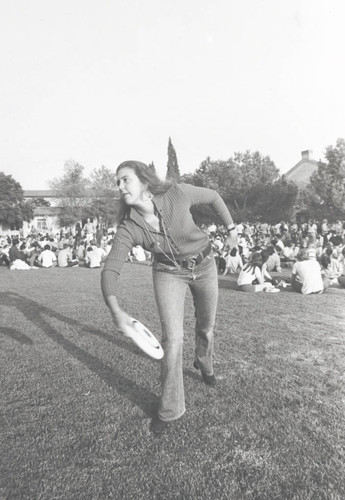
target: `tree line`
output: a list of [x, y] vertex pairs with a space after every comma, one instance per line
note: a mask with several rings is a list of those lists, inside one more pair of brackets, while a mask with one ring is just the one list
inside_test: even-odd
[[[305, 186], [300, 186], [291, 181], [287, 181], [284, 175], [279, 175], [279, 171], [269, 156], [264, 156], [257, 152], [235, 153], [229, 160], [213, 160], [206, 158], [195, 172], [182, 177], [183, 181], [199, 186], [208, 187], [216, 190], [223, 198], [234, 216], [235, 220], [264, 221], [271, 223], [276, 223], [282, 220], [294, 220], [299, 213], [309, 218], [319, 220], [326, 218], [330, 220], [337, 219], [345, 220], [345, 139], [340, 138], [336, 141], [336, 145], [325, 147], [325, 162], [319, 162], [317, 170], [312, 174], [309, 184]], [[206, 207], [198, 210], [196, 215], [203, 218], [215, 218]]]
[[[324, 162], [319, 162], [317, 170], [311, 177], [309, 184], [303, 188], [285, 179], [284, 175], [279, 175], [279, 171], [269, 156], [264, 156], [257, 151], [238, 152], [226, 160], [212, 160], [208, 156], [193, 173], [187, 174], [181, 176], [175, 149], [169, 137], [166, 178], [175, 182], [185, 182], [214, 189], [220, 194], [237, 220], [262, 220], [273, 223], [283, 220], [292, 220], [298, 211], [306, 211], [311, 218], [345, 219], [345, 139], [338, 139], [335, 146], [326, 146]], [[88, 178], [85, 174], [84, 167], [74, 160], [67, 160], [64, 165], [62, 176], [49, 181], [50, 188], [56, 193], [56, 199], [60, 209], [60, 225], [69, 226], [88, 217], [97, 217], [108, 227], [114, 223], [118, 208], [118, 194], [115, 172], [105, 166], [93, 170]], [[46, 200], [37, 198], [30, 201], [25, 201], [22, 186], [10, 175], [0, 172], [0, 223], [2, 227], [21, 228], [22, 222], [32, 220], [34, 207], [50, 204]], [[214, 219], [214, 215], [205, 207], [197, 207], [193, 213], [197, 222]], [[150, 168], [155, 169], [154, 163], [150, 162]]]

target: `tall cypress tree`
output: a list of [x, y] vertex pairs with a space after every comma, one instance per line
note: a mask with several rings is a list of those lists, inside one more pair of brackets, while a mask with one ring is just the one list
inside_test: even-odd
[[170, 137], [169, 136], [168, 149], [168, 158], [167, 169], [166, 180], [169, 180], [175, 182], [179, 182], [180, 180], [180, 173], [177, 158], [175, 149], [173, 145]]
[[156, 171], [155, 166], [153, 160], [152, 162], [148, 164], [149, 169], [153, 172], [156, 173]]

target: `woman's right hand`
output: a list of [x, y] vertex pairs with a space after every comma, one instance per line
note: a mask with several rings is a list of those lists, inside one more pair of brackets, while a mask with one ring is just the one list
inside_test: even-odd
[[117, 329], [121, 331], [125, 336], [130, 336], [129, 328], [133, 326], [133, 320], [126, 312], [121, 309], [115, 296], [108, 296], [106, 301], [112, 315], [113, 321]]
[[121, 310], [116, 313], [116, 315], [113, 314], [113, 320], [116, 327], [119, 331], [126, 336], [130, 336], [130, 330], [132, 329], [133, 325], [133, 318], [132, 318], [125, 312]]

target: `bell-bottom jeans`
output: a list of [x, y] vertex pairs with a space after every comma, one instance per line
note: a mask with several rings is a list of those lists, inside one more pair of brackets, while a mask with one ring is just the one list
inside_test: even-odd
[[158, 417], [164, 421], [172, 421], [181, 417], [185, 411], [185, 405], [182, 356], [183, 352], [183, 337], [184, 307], [187, 285], [190, 289], [193, 297], [196, 321], [195, 330], [195, 361], [202, 372], [208, 375], [213, 375], [214, 328], [218, 297], [218, 275], [214, 257], [211, 253], [198, 265], [190, 270], [153, 262], [153, 280], [155, 296], [162, 327], [162, 344], [164, 351], [164, 356], [161, 362], [161, 394], [158, 411]]

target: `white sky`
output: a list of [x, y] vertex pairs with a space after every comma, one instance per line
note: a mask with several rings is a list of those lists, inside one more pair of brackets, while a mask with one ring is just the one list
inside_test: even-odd
[[103, 165], [115, 168], [122, 160], [133, 159], [154, 163], [161, 177], [166, 174], [168, 137], [171, 137], [176, 150], [181, 173], [193, 172], [208, 155], [213, 159], [227, 159], [237, 151], [256, 150], [271, 157], [282, 174], [300, 161], [302, 149], [312, 149], [315, 159], [323, 158], [324, 147], [345, 136], [345, 68], [344, 61], [345, 31], [344, 26], [345, 2], [340, 0], [5, 0], [0, 0], [0, 52], [2, 69], [0, 83], [0, 170], [12, 175], [26, 189], [46, 189], [50, 179], [62, 176], [64, 160], [73, 159], [85, 166], [86, 174]]

